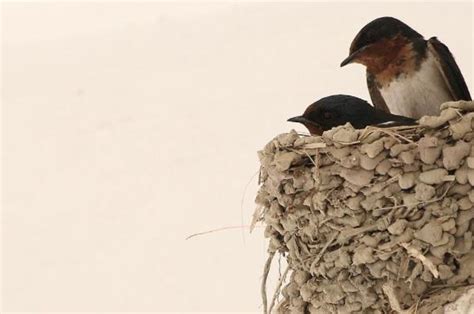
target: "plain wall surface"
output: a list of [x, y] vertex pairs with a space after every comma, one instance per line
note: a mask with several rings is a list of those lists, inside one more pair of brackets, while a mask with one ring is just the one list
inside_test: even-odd
[[435, 35], [450, 47], [473, 93], [473, 7], [471, 3], [160, 3], [105, 3], [2, 3], [2, 32], [2, 312], [11, 311], [261, 311], [260, 283], [266, 250], [261, 227], [249, 236], [248, 230], [232, 229], [184, 240], [190, 234], [220, 227], [248, 225], [255, 206], [253, 202], [257, 188], [256, 175], [259, 166], [256, 152], [277, 134], [302, 127], [285, 122], [287, 118], [301, 114], [307, 105], [322, 97], [337, 93], [346, 93], [369, 99], [365, 84], [365, 69], [358, 64], [339, 69], [339, 64], [347, 55], [351, 41], [360, 28], [376, 17], [390, 15], [401, 19], [428, 38]]

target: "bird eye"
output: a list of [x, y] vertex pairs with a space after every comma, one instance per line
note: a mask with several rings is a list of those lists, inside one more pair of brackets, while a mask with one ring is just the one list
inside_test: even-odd
[[324, 113], [323, 111], [323, 117], [326, 119], [330, 119], [332, 118], [332, 114], [329, 112], [325, 111]]

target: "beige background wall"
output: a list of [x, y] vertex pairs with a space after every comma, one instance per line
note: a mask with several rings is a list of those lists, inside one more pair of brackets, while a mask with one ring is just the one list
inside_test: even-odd
[[256, 151], [274, 136], [295, 127], [284, 121], [289, 117], [301, 113], [307, 105], [319, 98], [334, 93], [349, 93], [368, 99], [362, 67], [356, 65], [341, 69], [338, 65], [346, 55], [351, 39], [364, 24], [377, 16], [390, 15], [399, 17], [427, 37], [436, 35], [452, 49], [473, 93], [473, 6], [469, 3], [391, 3], [211, 3], [189, 4], [155, 3], [89, 3], [80, 4], [36, 3], [2, 4], [2, 183], [3, 311], [260, 311], [259, 290], [261, 271], [266, 255], [261, 228], [251, 235], [238, 229], [219, 232], [185, 241], [186, 235], [214, 228], [247, 224], [254, 209], [255, 177], [244, 196], [244, 188], [258, 169]]

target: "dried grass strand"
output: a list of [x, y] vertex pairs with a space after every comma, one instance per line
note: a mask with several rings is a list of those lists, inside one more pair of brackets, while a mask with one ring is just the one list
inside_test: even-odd
[[290, 269], [289, 265], [288, 264], [283, 274], [280, 278], [279, 280], [270, 304], [269, 311], [268, 313], [272, 313], [272, 310], [280, 293], [282, 285], [285, 280]]
[[202, 232], [195, 233], [190, 235], [185, 238], [185, 240], [188, 240], [195, 237], [203, 235], [221, 231], [235, 229], [255, 228], [260, 227], [265, 227], [263, 226], [258, 226], [244, 225], [240, 225], [238, 226], [230, 226], [217, 228]]
[[261, 294], [263, 306], [264, 314], [268, 314], [268, 303], [267, 298], [266, 287], [268, 276], [273, 258], [274, 258], [275, 252], [271, 252], [268, 257], [265, 263], [261, 285]]

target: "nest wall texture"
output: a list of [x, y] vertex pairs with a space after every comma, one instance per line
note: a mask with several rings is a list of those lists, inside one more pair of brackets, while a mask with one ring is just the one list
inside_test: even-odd
[[349, 125], [333, 129], [320, 136], [300, 136], [295, 131], [277, 136], [259, 154], [261, 165], [260, 189], [256, 199], [258, 206], [255, 217], [266, 225], [265, 236], [269, 238], [268, 253], [283, 253], [289, 263], [290, 275], [281, 292], [281, 299], [276, 307], [278, 313], [343, 313], [442, 312], [443, 304], [455, 300], [474, 283], [474, 250], [472, 245], [474, 228], [474, 102], [461, 101], [443, 104], [440, 117], [422, 117], [419, 126], [384, 129], [370, 127], [363, 130], [355, 130]]

